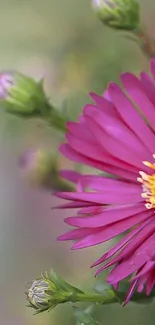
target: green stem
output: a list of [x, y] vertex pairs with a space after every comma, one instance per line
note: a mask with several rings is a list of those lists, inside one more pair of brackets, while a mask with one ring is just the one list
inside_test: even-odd
[[106, 305], [107, 304], [117, 303], [119, 301], [112, 290], [108, 290], [106, 295], [103, 296], [99, 294], [89, 294], [85, 293], [81, 294], [82, 293], [77, 293], [73, 296], [70, 297], [72, 302], [90, 302], [98, 303]]
[[147, 57], [151, 58], [155, 56], [155, 41], [151, 38], [150, 37], [147, 33], [145, 28], [138, 27], [140, 28], [134, 31], [134, 36], [138, 37], [140, 47], [144, 53]]
[[43, 108], [41, 112], [41, 115], [42, 117], [48, 124], [61, 132], [65, 133], [66, 131], [66, 121], [65, 117], [62, 112], [58, 110], [58, 109], [54, 107], [47, 101], [48, 102], [44, 103]]
[[58, 110], [56, 108], [52, 108], [51, 110], [51, 114], [49, 118], [49, 123], [55, 128], [64, 133], [66, 132], [66, 120], [62, 113]]

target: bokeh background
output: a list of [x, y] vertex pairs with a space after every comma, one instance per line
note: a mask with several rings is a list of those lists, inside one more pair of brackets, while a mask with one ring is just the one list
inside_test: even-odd
[[[37, 316], [33, 316], [33, 310], [26, 308], [25, 294], [27, 282], [40, 275], [40, 273], [53, 267], [55, 271], [72, 283], [80, 287], [91, 287], [94, 283], [93, 272], [89, 270], [89, 265], [105, 250], [105, 246], [76, 252], [70, 250], [70, 243], [58, 243], [55, 238], [65, 230], [63, 219], [68, 211], [51, 210], [51, 207], [58, 204], [58, 199], [52, 197], [51, 192], [38, 188], [32, 188], [21, 176], [18, 162], [20, 156], [27, 147], [34, 146], [57, 150], [61, 137], [44, 123], [36, 120], [24, 120], [8, 115], [1, 109], [0, 114], [0, 319], [0, 325], [75, 325], [71, 306], [60, 306], [51, 312]], [[137, 74], [142, 69], [148, 69], [148, 62], [137, 46], [125, 37], [125, 35], [108, 29], [99, 22], [91, 10], [91, 0], [0, 0], [0, 70], [10, 71], [18, 70], [36, 78], [45, 77], [45, 89], [55, 105], [60, 105], [67, 97], [67, 108], [73, 118], [88, 99], [88, 91], [102, 92], [110, 80], [119, 81], [118, 77], [121, 72], [129, 70]], [[98, 308], [98, 319], [103, 325], [143, 324], [152, 325], [155, 319], [154, 304], [144, 306], [131, 304], [124, 309], [117, 305]], [[151, 0], [141, 1], [143, 19], [153, 37], [155, 28], [155, 6]], [[60, 156], [60, 163], [67, 166], [67, 162]]]

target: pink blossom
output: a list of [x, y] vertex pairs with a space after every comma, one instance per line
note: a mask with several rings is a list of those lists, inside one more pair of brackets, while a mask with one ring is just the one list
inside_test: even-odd
[[135, 290], [139, 292], [145, 291], [148, 296], [155, 285], [155, 160], [155, 58], [151, 62], [151, 77], [146, 73], [142, 73], [139, 79], [131, 73], [125, 73], [121, 75], [123, 90], [112, 81], [102, 96], [91, 93], [90, 95], [94, 103], [86, 105], [77, 122], [67, 122], [68, 131], [66, 135], [67, 143], [61, 145], [60, 152], [71, 160], [94, 168], [94, 175], [82, 175], [73, 171], [61, 171], [62, 177], [76, 184], [76, 192], [63, 192], [55, 194], [60, 198], [69, 201], [60, 207], [69, 209], [78, 208], [77, 215], [65, 219], [65, 223], [75, 228], [60, 236], [58, 240], [74, 240], [73, 249], [81, 249], [103, 243], [120, 235], [125, 234], [116, 243], [92, 265], [98, 267], [96, 275], [107, 268], [111, 268], [106, 281], [116, 288], [122, 280], [129, 277], [131, 284], [125, 303], [129, 301]]

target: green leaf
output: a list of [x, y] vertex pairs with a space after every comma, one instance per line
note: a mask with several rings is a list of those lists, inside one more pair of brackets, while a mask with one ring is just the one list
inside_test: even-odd
[[91, 315], [87, 313], [87, 311], [80, 309], [74, 308], [74, 314], [77, 321], [76, 325], [99, 325], [98, 321], [94, 319]]

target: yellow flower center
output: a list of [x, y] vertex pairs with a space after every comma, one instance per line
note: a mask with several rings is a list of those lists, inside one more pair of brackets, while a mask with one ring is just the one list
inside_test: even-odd
[[[155, 172], [151, 175], [149, 175], [142, 171], [139, 172], [139, 173], [141, 177], [138, 177], [137, 179], [142, 185], [143, 191], [141, 195], [143, 199], [144, 198], [145, 198], [147, 203], [145, 205], [147, 209], [155, 208]], [[155, 171], [155, 164], [149, 163], [151, 162], [143, 161], [143, 164], [148, 167]], [[155, 155], [153, 155], [154, 160], [155, 159]]]

